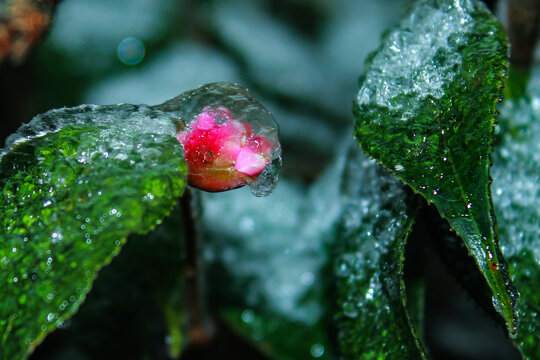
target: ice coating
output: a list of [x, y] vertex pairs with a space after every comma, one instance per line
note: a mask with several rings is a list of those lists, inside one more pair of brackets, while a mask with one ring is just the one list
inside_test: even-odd
[[[358, 147], [354, 146], [349, 150], [342, 186], [343, 213], [334, 244], [334, 272], [337, 291], [337, 313], [335, 317], [339, 333], [338, 338], [342, 345], [343, 357], [349, 359], [361, 358], [378, 359], [389, 358], [389, 354], [401, 359], [424, 359], [424, 352], [415, 335], [410, 323], [410, 317], [404, 304], [405, 291], [403, 278], [404, 250], [407, 237], [415, 215], [414, 207], [409, 204], [405, 187], [394, 177], [372, 160], [367, 158]], [[390, 337], [397, 338], [399, 342], [387, 342]], [[386, 334], [381, 336], [371, 334]]]
[[184, 93], [160, 105], [153, 106], [124, 104], [100, 106], [96, 105], [83, 105], [72, 108], [55, 109], [37, 116], [7, 139], [5, 149], [0, 150], [0, 159], [15, 144], [58, 131], [67, 125], [79, 125], [118, 122], [125, 122], [125, 128], [136, 134], [150, 134], [175, 136], [184, 147], [185, 155], [189, 168], [189, 181], [191, 185], [207, 191], [223, 191], [249, 185], [256, 196], [267, 196], [276, 185], [281, 164], [281, 149], [278, 138], [278, 126], [268, 111], [248, 92], [240, 86], [228, 83], [212, 83]]
[[408, 100], [408, 96], [415, 96], [440, 98], [445, 94], [444, 86], [453, 80], [455, 72], [450, 70], [462, 62], [456, 50], [464, 41], [466, 34], [473, 26], [472, 18], [468, 13], [473, 7], [471, 0], [454, 0], [453, 5], [441, 8], [436, 7], [438, 1], [424, 1], [415, 8], [414, 12], [399, 25], [399, 31], [393, 31], [384, 39], [381, 49], [371, 60], [371, 65], [366, 75], [367, 81], [362, 85], [357, 98], [358, 104], [368, 104], [372, 103], [392, 109], [398, 109], [408, 106], [417, 106], [418, 102]]
[[477, 1], [457, 0], [425, 0], [417, 2], [408, 17], [384, 38], [383, 45], [367, 63], [367, 74], [363, 81], [354, 109], [356, 120], [355, 135], [363, 150], [381, 163], [416, 192], [435, 205], [440, 213], [463, 240], [504, 311], [504, 317], [511, 333], [516, 322], [514, 290], [499, 250], [489, 191], [489, 159], [493, 137], [495, 105], [499, 98], [507, 62], [508, 48], [502, 27], [484, 5]]
[[188, 181], [191, 185], [206, 191], [215, 192], [229, 190], [246, 185], [250, 186], [253, 194], [257, 196], [267, 196], [276, 184], [281, 163], [281, 149], [278, 137], [278, 126], [269, 112], [246, 90], [240, 86], [228, 83], [214, 83], [205, 85], [185, 93], [153, 108], [172, 114], [176, 117], [177, 131], [176, 137], [183, 146], [189, 169]]
[[57, 131], [68, 125], [103, 125], [115, 123], [115, 128], [123, 128], [129, 135], [138, 136], [145, 134], [166, 135], [174, 136], [175, 132], [175, 127], [173, 121], [174, 116], [152, 108], [145, 105], [133, 105], [129, 104], [107, 105], [102, 106], [86, 104], [71, 108], [54, 109], [34, 117], [29, 123], [23, 125], [14, 133], [7, 138], [5, 144], [4, 148], [0, 150], [0, 159], [5, 155], [14, 144], [19, 143]]
[[0, 282], [3, 302], [0, 311], [0, 324], [10, 324], [8, 328], [0, 326], [4, 341], [0, 357], [8, 359], [21, 359], [40, 343], [46, 334], [65, 323], [76, 311], [90, 289], [99, 269], [109, 263], [120, 250], [129, 234], [146, 234], [167, 216], [182, 194], [187, 182], [187, 167], [183, 158], [183, 149], [174, 137], [175, 128], [170, 115], [144, 106], [127, 105], [109, 106], [93, 106], [85, 105], [74, 108], [52, 110], [35, 118], [9, 138], [0, 161]]

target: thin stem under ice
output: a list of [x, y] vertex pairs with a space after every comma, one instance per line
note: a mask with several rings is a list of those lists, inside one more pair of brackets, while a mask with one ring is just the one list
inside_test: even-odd
[[189, 337], [192, 344], [201, 344], [206, 343], [210, 340], [212, 336], [205, 310], [202, 296], [201, 277], [202, 272], [200, 268], [198, 253], [198, 233], [196, 223], [196, 214], [192, 191], [188, 188], [181, 199], [181, 207], [185, 247], [186, 256], [185, 261], [186, 291], [189, 322]]

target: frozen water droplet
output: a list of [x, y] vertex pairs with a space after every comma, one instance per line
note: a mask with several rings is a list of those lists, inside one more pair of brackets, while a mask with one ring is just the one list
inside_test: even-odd
[[277, 184], [280, 170], [281, 166], [281, 158], [279, 154], [278, 157], [274, 158], [271, 164], [266, 167], [259, 175], [255, 181], [249, 184], [252, 194], [258, 197], [264, 197], [270, 194], [273, 190]]
[[495, 309], [498, 313], [503, 314], [503, 310], [501, 305], [498, 299], [494, 296], [492, 296], [492, 302]]
[[368, 291], [367, 291], [365, 296], [366, 300], [372, 300], [374, 295], [374, 288], [372, 287], [370, 287]]
[[351, 301], [348, 301], [343, 303], [343, 311], [344, 315], [350, 318], [356, 318], [358, 315], [358, 310], [355, 304]]

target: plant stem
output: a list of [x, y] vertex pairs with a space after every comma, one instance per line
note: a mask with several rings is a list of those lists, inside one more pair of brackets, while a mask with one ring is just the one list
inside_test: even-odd
[[522, 68], [529, 69], [532, 63], [535, 46], [539, 28], [540, 16], [540, 3], [536, 0], [510, 0], [508, 6], [508, 18], [509, 24], [508, 29], [510, 41], [512, 47], [511, 52], [511, 60], [513, 65]]
[[515, 99], [522, 97], [526, 94], [527, 85], [530, 77], [530, 73], [540, 26], [540, 2], [537, 0], [508, 0], [506, 3], [506, 17], [505, 22], [511, 48], [510, 57], [510, 76], [507, 82], [507, 90], [505, 90], [505, 95]]
[[189, 324], [189, 337], [192, 344], [203, 344], [208, 342], [211, 338], [212, 334], [204, 308], [201, 285], [201, 270], [198, 258], [198, 242], [199, 238], [196, 223], [197, 217], [197, 213], [193, 195], [191, 189], [187, 189], [181, 199], [181, 207], [186, 257], [185, 262], [186, 290]]

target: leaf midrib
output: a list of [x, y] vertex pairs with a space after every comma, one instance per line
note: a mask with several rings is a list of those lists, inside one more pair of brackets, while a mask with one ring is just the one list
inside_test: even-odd
[[[475, 230], [479, 234], [481, 239], [482, 234], [479, 228], [475, 217], [471, 209], [467, 206], [469, 202], [465, 193], [464, 194], [464, 190], [461, 179], [457, 170], [454, 162], [452, 149], [448, 145], [446, 139], [446, 132], [441, 136], [443, 143], [444, 147], [448, 152], [448, 159], [450, 163], [455, 176], [460, 193], [461, 197], [465, 204], [466, 211], [469, 215]], [[437, 116], [437, 122], [441, 127], [444, 126], [440, 121], [440, 120]]]

